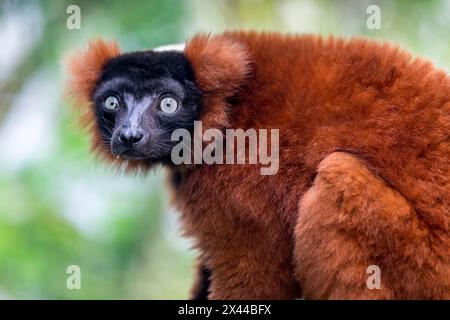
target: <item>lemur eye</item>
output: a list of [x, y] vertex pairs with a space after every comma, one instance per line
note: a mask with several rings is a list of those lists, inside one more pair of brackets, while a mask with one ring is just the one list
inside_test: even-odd
[[110, 96], [105, 100], [104, 105], [106, 109], [111, 111], [116, 110], [119, 106], [120, 104], [118, 98], [114, 96]]
[[178, 102], [175, 98], [171, 97], [166, 97], [162, 99], [160, 103], [160, 110], [167, 114], [172, 114], [176, 112], [178, 108]]

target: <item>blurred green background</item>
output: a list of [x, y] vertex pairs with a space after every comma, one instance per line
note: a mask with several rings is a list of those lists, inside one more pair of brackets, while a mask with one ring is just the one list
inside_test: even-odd
[[[1, 0], [0, 5], [0, 193], [0, 299], [131, 299], [186, 299], [193, 275], [193, 253], [188, 240], [180, 238], [175, 212], [169, 208], [162, 170], [156, 170], [145, 176], [128, 176], [104, 165], [90, 154], [87, 136], [77, 125], [74, 115], [62, 96], [64, 76], [61, 61], [64, 53], [85, 45], [89, 39], [100, 36], [117, 40], [124, 51], [155, 47], [160, 45], [183, 42], [199, 30], [212, 32], [239, 28], [328, 35], [361, 36], [395, 42], [414, 54], [428, 57], [439, 67], [450, 71], [450, 1], [385, 1], [217, 0], [213, 1], [201, 0], [68, 1], [46, 0], [15, 1]], [[66, 267], [77, 264], [81, 269], [81, 290], [67, 290], [66, 285]], [[368, 30], [366, 7], [375, 3], [381, 8], [381, 30]], [[81, 8], [81, 30], [68, 30], [66, 9], [72, 3]]]

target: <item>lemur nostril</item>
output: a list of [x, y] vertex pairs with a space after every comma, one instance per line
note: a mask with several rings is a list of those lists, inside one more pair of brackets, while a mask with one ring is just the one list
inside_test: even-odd
[[130, 146], [136, 144], [142, 140], [144, 136], [142, 132], [138, 130], [134, 129], [126, 128], [121, 131], [118, 136], [119, 141], [122, 143]]
[[143, 134], [139, 132], [137, 132], [135, 136], [132, 137], [132, 139], [133, 143], [137, 143], [141, 141], [143, 138]]

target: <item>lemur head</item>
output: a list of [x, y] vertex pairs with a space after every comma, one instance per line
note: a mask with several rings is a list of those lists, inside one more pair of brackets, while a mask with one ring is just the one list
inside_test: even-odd
[[92, 96], [93, 106], [96, 115], [97, 127], [101, 134], [104, 141], [110, 147], [112, 155], [121, 158], [131, 160], [145, 160], [149, 162], [169, 162], [172, 148], [177, 143], [171, 140], [171, 134], [173, 130], [183, 128], [192, 131], [193, 123], [199, 116], [201, 108], [201, 93], [195, 82], [194, 74], [192, 68], [184, 55], [179, 52], [160, 52], [149, 51], [125, 54], [114, 58], [107, 62], [94, 90]]
[[207, 36], [197, 36], [188, 43], [184, 51], [172, 51], [158, 52], [152, 50], [121, 54], [116, 44], [97, 41], [90, 44], [88, 50], [75, 54], [69, 61], [69, 70], [72, 76], [68, 88], [77, 101], [77, 105], [83, 105], [85, 124], [91, 128], [93, 146], [99, 153], [116, 162], [127, 161], [129, 167], [148, 167], [156, 163], [171, 164], [171, 150], [178, 141], [171, 141], [172, 131], [182, 128], [192, 132], [195, 119], [204, 121], [204, 127], [216, 127], [220, 129], [227, 125], [228, 110], [226, 100], [235, 93], [248, 73], [248, 58], [242, 45], [223, 36], [214, 39]]

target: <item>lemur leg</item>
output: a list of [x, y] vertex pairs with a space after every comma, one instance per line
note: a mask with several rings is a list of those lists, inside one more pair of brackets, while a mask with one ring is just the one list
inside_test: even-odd
[[210, 279], [211, 273], [209, 269], [205, 266], [202, 260], [198, 258], [195, 268], [196, 268], [196, 273], [193, 286], [190, 293], [190, 300], [207, 300], [210, 288]]
[[[337, 152], [330, 155], [321, 162], [313, 185], [306, 193], [300, 202], [298, 222], [295, 229], [296, 245], [294, 255], [296, 276], [302, 287], [304, 297], [308, 299], [404, 299], [436, 298], [448, 289], [449, 281], [448, 260], [434, 253], [433, 245], [439, 245], [425, 225], [421, 223], [414, 210], [404, 197], [371, 172], [362, 162], [352, 155]], [[380, 267], [380, 289], [369, 289], [366, 281], [375, 274], [367, 273], [367, 268], [372, 264]]]
[[211, 271], [211, 281], [209, 299], [214, 300], [233, 299], [245, 300], [286, 299], [293, 299], [300, 296], [298, 284], [294, 277], [292, 265], [292, 256], [293, 248], [292, 233], [282, 229], [282, 223], [273, 223], [263, 228], [259, 228], [252, 223], [242, 222], [236, 222], [241, 224], [231, 229], [230, 237], [234, 234], [235, 239], [240, 239], [233, 242], [233, 238], [225, 243], [210, 249], [207, 264]]

